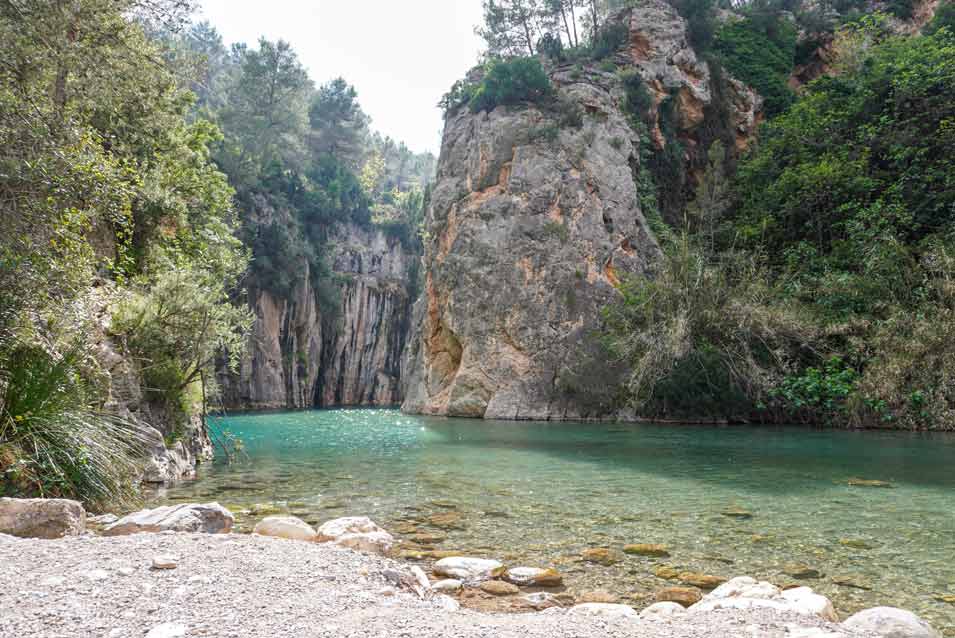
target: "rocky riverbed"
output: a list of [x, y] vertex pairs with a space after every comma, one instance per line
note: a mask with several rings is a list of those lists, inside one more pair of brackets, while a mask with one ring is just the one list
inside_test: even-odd
[[[776, 638], [940, 638], [930, 626], [909, 612], [884, 606], [859, 613], [841, 623], [829, 599], [804, 586], [784, 590], [748, 577], [697, 583], [698, 587], [672, 587], [658, 593], [655, 603], [641, 608], [562, 590], [562, 575], [554, 569], [508, 566], [489, 558], [449, 556], [432, 564], [431, 573], [393, 560], [394, 537], [365, 516], [328, 520], [317, 529], [292, 516], [267, 516], [250, 535], [232, 534], [234, 515], [217, 503], [176, 505], [140, 511], [119, 519], [112, 515], [88, 518], [81, 505], [72, 501], [4, 499], [0, 499], [0, 638], [82, 636], [168, 638], [192, 636], [506, 636], [601, 636], [670, 637], [737, 636]], [[490, 615], [481, 600], [507, 597], [520, 613]], [[630, 551], [662, 551], [654, 546], [631, 546]]]
[[[866, 636], [815, 618], [762, 609], [730, 610], [647, 619], [634, 615], [607, 614], [557, 608], [539, 613], [496, 615], [464, 610], [439, 593], [422, 597], [394, 582], [393, 573], [403, 573], [402, 565], [386, 558], [363, 554], [340, 546], [249, 535], [164, 533], [109, 537], [85, 536], [48, 540], [2, 538], [0, 546], [0, 637], [133, 637], [210, 636], [233, 637], [317, 636], [462, 637], [510, 636], [558, 638], [576, 636], [639, 637], [782, 636]], [[171, 569], [153, 568], [158, 561]]]

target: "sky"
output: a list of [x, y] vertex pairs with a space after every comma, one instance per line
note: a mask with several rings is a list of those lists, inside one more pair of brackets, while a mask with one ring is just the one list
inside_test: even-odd
[[473, 29], [481, 20], [480, 0], [273, 0], [200, 0], [199, 19], [208, 19], [222, 35], [227, 45], [236, 42], [255, 43], [262, 35], [271, 40], [284, 39], [292, 45], [317, 86], [340, 75], [356, 88], [362, 108], [372, 119], [372, 128], [408, 145], [415, 152], [438, 152], [443, 119], [437, 104], [442, 95], [478, 61], [481, 44]]

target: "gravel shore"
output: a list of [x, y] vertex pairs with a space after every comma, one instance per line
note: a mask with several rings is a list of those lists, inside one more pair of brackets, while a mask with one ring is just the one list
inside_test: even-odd
[[[557, 608], [539, 613], [494, 615], [465, 610], [449, 611], [440, 597], [422, 599], [410, 591], [392, 588], [382, 571], [406, 569], [397, 562], [325, 544], [306, 543], [251, 535], [209, 535], [162, 533], [110, 538], [87, 536], [51, 541], [0, 538], [0, 635], [4, 638], [100, 638], [206, 636], [237, 638], [280, 637], [382, 637], [435, 638], [464, 637], [575, 638], [584, 636], [658, 638], [746, 637], [751, 638], [822, 638], [827, 630], [849, 638], [863, 637], [812, 618], [763, 611], [753, 612], [726, 611], [686, 614], [674, 618], [654, 620], [589, 616]], [[154, 557], [172, 557], [176, 569], [152, 569]]]

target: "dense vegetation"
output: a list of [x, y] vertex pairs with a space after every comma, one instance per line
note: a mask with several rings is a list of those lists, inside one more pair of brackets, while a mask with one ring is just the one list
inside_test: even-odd
[[209, 25], [189, 25], [188, 3], [177, 0], [82, 0], [66, 3], [21, 0], [0, 3], [0, 197], [4, 222], [0, 229], [0, 494], [76, 497], [95, 507], [136, 498], [141, 459], [162, 434], [168, 443], [182, 437], [190, 418], [215, 396], [216, 368], [238, 363], [252, 321], [243, 296], [246, 286], [266, 287], [287, 295], [311, 267], [311, 282], [331, 316], [337, 284], [321, 256], [331, 228], [338, 224], [378, 225], [414, 248], [434, 159], [372, 132], [352, 87], [339, 78], [316, 89], [287, 43], [261, 40], [255, 48], [237, 44], [229, 50]]
[[[716, 230], [707, 238], [696, 229], [672, 245], [655, 281], [629, 283], [622, 304], [608, 311], [611, 344], [634, 365], [629, 387], [632, 400], [648, 413], [750, 420], [799, 420], [840, 424], [926, 428], [955, 428], [955, 351], [952, 347], [955, 216], [955, 128], [955, 39], [950, 31], [932, 24], [921, 37], [894, 36], [879, 16], [868, 16], [840, 28], [834, 38], [840, 74], [815, 81], [792, 105], [767, 124], [757, 145], [729, 181], [729, 203], [715, 222]], [[679, 403], [690, 386], [705, 408]]]
[[145, 440], [144, 424], [109, 408], [119, 397], [106, 395], [110, 371], [101, 357], [109, 336], [124, 345], [147, 377], [146, 400], [164, 408], [165, 418], [175, 422], [201, 392], [200, 376], [211, 369], [211, 353], [240, 340], [249, 323], [245, 313], [229, 304], [229, 294], [248, 263], [245, 251], [234, 235], [236, 224], [229, 183], [210, 160], [210, 145], [220, 136], [216, 127], [203, 120], [187, 118], [193, 100], [180, 78], [163, 61], [164, 49], [146, 35], [146, 28], [174, 28], [181, 22], [177, 4], [128, 0], [87, 0], [75, 3], [9, 2], [0, 4], [0, 192], [4, 222], [0, 230], [0, 491], [78, 497], [95, 504], [132, 495], [133, 457]]

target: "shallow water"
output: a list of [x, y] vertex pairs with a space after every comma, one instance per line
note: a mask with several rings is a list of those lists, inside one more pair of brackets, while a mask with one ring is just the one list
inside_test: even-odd
[[[199, 479], [156, 494], [156, 502], [219, 501], [237, 513], [239, 530], [248, 530], [267, 513], [290, 512], [313, 523], [348, 515], [369, 515], [413, 549], [411, 533], [445, 534], [446, 540], [426, 546], [501, 559], [510, 564], [558, 567], [572, 591], [605, 590], [634, 601], [672, 583], [653, 576], [657, 564], [722, 576], [751, 575], [785, 585], [797, 581], [783, 572], [785, 564], [802, 563], [819, 571], [823, 576], [802, 582], [831, 597], [842, 616], [870, 605], [889, 604], [911, 609], [955, 636], [955, 605], [935, 599], [955, 591], [955, 435], [824, 431], [790, 428], [734, 428], [683, 426], [501, 422], [413, 417], [390, 410], [332, 410], [231, 416], [214, 421], [216, 431], [230, 431], [242, 440], [249, 458], [233, 464], [218, 463], [201, 468]], [[588, 547], [619, 548], [628, 543], [661, 543], [669, 546], [671, 557], [657, 560], [627, 555], [610, 567], [579, 561], [581, 551]], [[850, 477], [889, 481], [891, 488], [850, 487]], [[721, 513], [734, 507], [753, 514], [748, 520]], [[453, 529], [438, 529], [429, 518], [436, 514], [451, 514], [441, 522]]]

